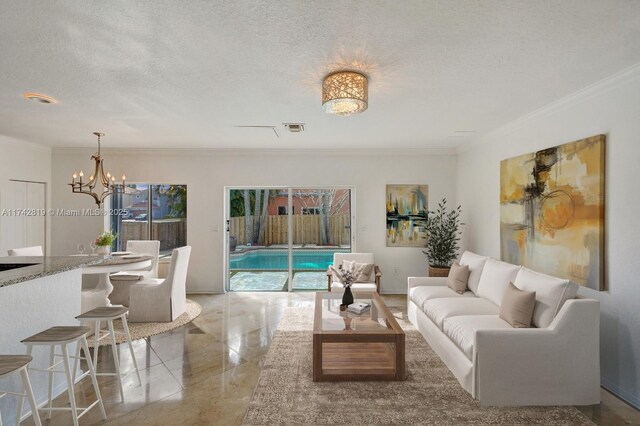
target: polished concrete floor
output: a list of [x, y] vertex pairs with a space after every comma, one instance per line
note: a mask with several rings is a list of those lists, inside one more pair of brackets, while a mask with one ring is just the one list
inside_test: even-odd
[[[142, 387], [138, 384], [135, 374], [128, 376], [124, 381], [125, 402], [121, 402], [114, 377], [101, 376], [99, 380], [108, 418], [106, 422], [102, 421], [97, 408], [90, 411], [81, 420], [81, 424], [137, 425], [237, 425], [241, 423], [256, 383], [272, 338], [286, 308], [292, 306], [313, 306], [313, 292], [287, 293], [251, 293], [243, 292], [208, 296], [189, 296], [203, 306], [203, 313], [192, 323], [165, 334], [134, 342], [135, 352], [142, 371]], [[598, 425], [640, 425], [640, 413], [603, 390], [603, 402], [597, 406], [581, 407], [582, 411]], [[89, 379], [76, 386], [78, 406], [85, 406], [93, 400], [93, 392]], [[109, 348], [102, 347], [99, 352], [99, 371], [107, 371], [113, 365]], [[133, 367], [127, 345], [119, 345], [123, 372]], [[384, 296], [387, 304], [406, 311], [406, 296]], [[50, 425], [69, 425], [71, 421], [68, 413], [56, 413], [53, 418], [43, 423]], [[55, 401], [56, 405], [67, 405], [67, 398], [64, 394]], [[23, 424], [33, 424], [31, 418]]]

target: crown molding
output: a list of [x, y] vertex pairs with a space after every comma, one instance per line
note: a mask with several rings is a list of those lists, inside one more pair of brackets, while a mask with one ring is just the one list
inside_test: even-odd
[[586, 87], [535, 110], [495, 129], [478, 136], [456, 149], [456, 153], [462, 153], [478, 146], [488, 139], [511, 134], [518, 130], [525, 125], [542, 119], [558, 112], [586, 102], [598, 96], [640, 79], [640, 62], [634, 65]]
[[[227, 149], [185, 148], [102, 148], [101, 152], [113, 155], [147, 155], [170, 156], [280, 156], [284, 155], [293, 156], [381, 156], [387, 157], [392, 156], [456, 156], [456, 148], [410, 148], [404, 149], [400, 148], [388, 149]], [[75, 154], [96, 151], [88, 147], [53, 147], [53, 155], [60, 155]]]

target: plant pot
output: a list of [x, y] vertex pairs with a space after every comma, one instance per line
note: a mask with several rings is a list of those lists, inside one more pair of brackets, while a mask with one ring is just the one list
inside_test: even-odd
[[431, 277], [447, 277], [449, 273], [450, 269], [450, 267], [439, 267], [429, 266], [428, 271], [428, 276]]
[[110, 246], [99, 246], [97, 247], [96, 248], [96, 254], [103, 255], [109, 255], [110, 253]]

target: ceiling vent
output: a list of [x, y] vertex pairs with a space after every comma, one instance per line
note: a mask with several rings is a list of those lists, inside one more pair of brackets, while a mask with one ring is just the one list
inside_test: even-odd
[[290, 132], [295, 133], [303, 132], [304, 130], [304, 123], [283, 123], [284, 127]]

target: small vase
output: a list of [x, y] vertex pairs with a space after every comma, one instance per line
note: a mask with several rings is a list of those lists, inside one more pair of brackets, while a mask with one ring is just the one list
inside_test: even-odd
[[108, 246], [98, 246], [96, 249], [96, 253], [100, 255], [109, 255], [110, 253], [110, 247]]
[[342, 301], [342, 305], [348, 306], [354, 302], [353, 295], [350, 287], [346, 287], [343, 294]]

